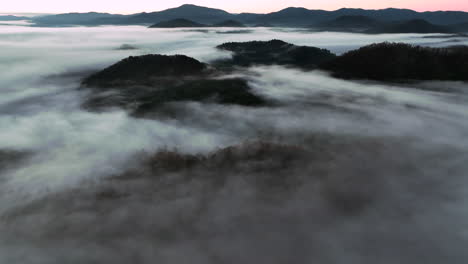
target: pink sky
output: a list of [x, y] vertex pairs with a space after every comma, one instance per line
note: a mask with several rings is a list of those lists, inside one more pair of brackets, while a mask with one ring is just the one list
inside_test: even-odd
[[147, 0], [77, 0], [5, 0], [0, 7], [0, 12], [43, 12], [47, 13], [76, 12], [85, 12], [92, 11], [118, 13], [133, 13], [145, 11], [147, 12], [156, 11], [179, 6], [186, 3], [222, 9], [233, 13], [246, 12], [266, 13], [276, 11], [290, 6], [305, 7], [309, 9], [316, 9], [335, 10], [344, 7], [354, 8], [377, 9], [385, 8], [389, 7], [413, 9], [419, 11], [447, 10], [468, 11], [468, 0], [275, 0], [230, 0], [226, 1], [214, 0], [173, 0], [169, 1]]

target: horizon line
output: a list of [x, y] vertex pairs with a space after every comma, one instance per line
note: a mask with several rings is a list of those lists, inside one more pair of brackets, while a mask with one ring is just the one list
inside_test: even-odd
[[291, 6], [274, 11], [268, 12], [231, 12], [227, 10], [219, 8], [198, 5], [192, 4], [183, 4], [178, 6], [157, 10], [148, 11], [148, 10], [134, 12], [106, 11], [92, 11], [94, 10], [77, 12], [73, 11], [53, 12], [44, 12], [22, 11], [0, 11], [0, 15], [14, 15], [18, 16], [23, 15], [23, 16], [32, 15], [55, 15], [59, 14], [80, 13], [82, 14], [87, 13], [105, 13], [119, 15], [128, 15], [144, 13], [149, 13], [165, 11], [166, 10], [179, 8], [186, 5], [221, 10], [235, 15], [240, 14], [267, 14], [279, 12], [291, 8], [300, 8], [309, 10], [314, 11], [322, 11], [333, 12], [338, 11], [344, 9], [357, 9], [373, 11], [392, 9], [403, 10], [408, 10], [413, 11], [418, 13], [433, 12], [459, 12], [468, 13], [468, 10], [428, 10], [420, 10], [408, 8], [388, 7], [375, 9], [375, 8], [350, 7], [343, 7], [336, 9], [311, 9], [301, 6]]

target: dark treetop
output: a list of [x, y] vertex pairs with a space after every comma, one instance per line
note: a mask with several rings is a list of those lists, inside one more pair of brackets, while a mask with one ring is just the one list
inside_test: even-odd
[[242, 66], [248, 66], [257, 64], [264, 65], [271, 65], [275, 64], [280, 65], [285, 65], [298, 67], [306, 69], [313, 69], [318, 65], [334, 58], [334, 54], [327, 50], [314, 47], [302, 46], [298, 46], [279, 40], [272, 40], [270, 41], [233, 42], [229, 43], [225, 43], [216, 47], [219, 49], [233, 52], [232, 60], [224, 61], [221, 63]]
[[357, 50], [351, 51], [331, 61], [322, 64], [321, 68], [332, 72], [334, 76], [344, 78], [390, 81], [419, 80], [468, 80], [468, 47], [434, 48], [423, 47], [400, 43], [381, 43], [363, 47]]
[[94, 110], [100, 110], [111, 107], [122, 107], [128, 109], [133, 115], [144, 116], [155, 111], [165, 103], [180, 101], [206, 101], [223, 104], [235, 104], [247, 106], [256, 106], [265, 104], [265, 100], [252, 93], [246, 81], [238, 78], [224, 79], [218, 79], [218, 72], [207, 65], [187, 56], [181, 55], [168, 56], [162, 55], [145, 55], [125, 59], [83, 80], [82, 86], [91, 90], [91, 94], [84, 104], [87, 109]]
[[145, 84], [156, 78], [167, 77], [180, 77], [203, 74], [207, 69], [207, 65], [187, 56], [183, 55], [165, 56], [167, 55], [145, 55], [143, 56], [129, 57], [99, 72], [92, 75], [84, 80], [83, 83], [90, 86], [108, 86], [121, 85], [122, 83]]

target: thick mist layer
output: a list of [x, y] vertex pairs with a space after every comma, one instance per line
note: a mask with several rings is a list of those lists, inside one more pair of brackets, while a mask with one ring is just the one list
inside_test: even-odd
[[164, 30], [135, 27], [64, 28], [50, 29], [0, 25], [0, 246], [0, 263], [293, 263], [465, 263], [468, 258], [465, 248], [468, 244], [466, 201], [468, 146], [468, 84], [453, 82], [394, 84], [345, 81], [332, 78], [325, 72], [307, 72], [279, 67], [253, 67], [231, 75], [247, 79], [256, 93], [274, 102], [274, 106], [254, 108], [190, 102], [168, 104], [151, 119], [135, 119], [118, 109], [97, 113], [86, 112], [81, 106], [88, 92], [78, 89], [82, 78], [127, 56], [154, 53], [187, 55], [207, 62], [231, 55], [213, 48], [223, 42], [280, 39], [299, 45], [317, 46], [339, 53], [374, 42], [399, 41], [434, 46], [445, 46], [463, 43], [464, 39], [441, 35], [366, 35], [335, 33], [313, 33], [288, 29], [257, 28], [250, 31], [214, 30]]

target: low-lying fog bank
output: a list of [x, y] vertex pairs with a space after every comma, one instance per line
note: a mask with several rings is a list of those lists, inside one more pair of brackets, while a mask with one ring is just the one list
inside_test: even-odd
[[[229, 56], [213, 47], [228, 41], [266, 40], [277, 38], [296, 44], [327, 48], [338, 53], [367, 44], [386, 40], [439, 45], [443, 39], [421, 35], [385, 35], [371, 36], [336, 33], [309, 33], [290, 30], [274, 31], [264, 28], [254, 29], [254, 33], [224, 34], [178, 30], [148, 30], [141, 27], [116, 27], [48, 29], [11, 26], [0, 26], [0, 232], [0, 263], [314, 263], [465, 263], [467, 259], [468, 231], [466, 205], [468, 145], [468, 84], [459, 82], [427, 82], [404, 85], [339, 80], [322, 71], [307, 72], [279, 67], [253, 67], [224, 77], [241, 77], [247, 80], [255, 93], [276, 102], [274, 107], [251, 107], [220, 105], [211, 103], [179, 102], [166, 105], [154, 120], [133, 118], [120, 109], [99, 113], [88, 112], [81, 107], [88, 91], [78, 89], [82, 78], [127, 56], [152, 53], [189, 55], [205, 62]], [[123, 44], [131, 45], [132, 49], [121, 49]]]

